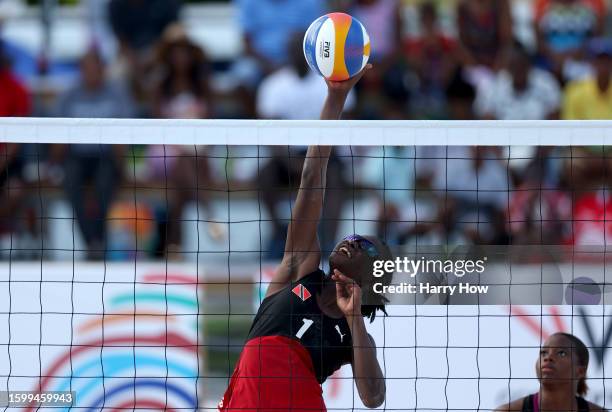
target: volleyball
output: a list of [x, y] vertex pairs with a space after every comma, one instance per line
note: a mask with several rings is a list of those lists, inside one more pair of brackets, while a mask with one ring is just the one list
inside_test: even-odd
[[345, 13], [329, 13], [315, 20], [306, 31], [303, 44], [304, 55], [311, 69], [328, 80], [337, 81], [347, 80], [361, 71], [367, 63], [370, 55], [370, 41], [369, 36], [365, 28], [359, 20]]

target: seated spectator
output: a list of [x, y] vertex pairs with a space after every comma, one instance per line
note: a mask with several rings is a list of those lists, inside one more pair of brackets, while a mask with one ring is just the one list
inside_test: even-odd
[[477, 86], [489, 79], [493, 72], [500, 68], [502, 63], [502, 57], [511, 44], [512, 38], [512, 24], [509, 1], [505, 0], [461, 0], [458, 5], [457, 14], [457, 25], [460, 43], [460, 55], [463, 65], [467, 67], [470, 81]]
[[510, 193], [508, 217], [508, 222], [513, 244], [561, 244], [571, 231], [572, 213], [572, 198], [569, 191], [564, 190], [562, 179], [562, 170], [564, 158], [570, 157], [566, 147], [558, 147], [547, 146], [532, 148], [534, 153], [526, 164], [514, 172], [516, 183], [516, 190]]
[[589, 44], [589, 49], [592, 59], [592, 63], [594, 75], [582, 80], [572, 82], [565, 87], [562, 118], [566, 120], [599, 120], [612, 119], [612, 40], [600, 38], [592, 40]]
[[348, 6], [347, 11], [361, 22], [368, 32], [372, 46], [369, 62], [373, 64], [373, 68], [359, 84], [357, 88], [362, 115], [367, 118], [382, 118], [387, 119], [404, 118], [405, 107], [408, 100], [408, 91], [404, 82], [405, 73], [400, 64], [402, 33], [403, 26], [400, 0], [352, 0]]
[[155, 64], [155, 69], [157, 73], [153, 94], [153, 116], [159, 118], [188, 119], [207, 118], [210, 112], [209, 79], [209, 62], [203, 50], [190, 40], [182, 27], [177, 24], [167, 28], [159, 44]]
[[415, 95], [411, 99], [413, 112], [417, 118], [446, 118], [445, 107], [446, 101], [444, 92], [457, 65], [457, 51], [456, 42], [441, 31], [438, 25], [438, 15], [435, 3], [425, 2], [419, 6], [420, 35], [407, 41], [404, 54], [417, 75], [418, 85]]
[[[350, 14], [356, 18], [365, 26], [371, 41], [372, 45], [376, 45], [372, 49], [370, 61], [383, 72], [390, 66], [399, 55], [401, 43], [402, 23], [399, 0], [353, 0], [349, 10]], [[370, 72], [367, 77], [371, 77]]]
[[59, 98], [57, 116], [62, 117], [72, 117], [81, 118], [86, 117], [109, 118], [132, 118], [135, 112], [133, 102], [128, 92], [120, 83], [109, 81], [106, 76], [106, 64], [96, 48], [92, 48], [80, 59], [80, 79], [75, 86], [71, 88]]
[[[249, 82], [250, 87], [256, 85], [264, 75], [273, 71], [289, 61], [288, 45], [292, 35], [297, 32], [304, 32], [313, 21], [325, 13], [326, 9], [324, 0], [238, 0], [238, 9], [239, 23], [243, 33], [245, 52], [244, 57], [248, 59], [248, 63], [253, 71], [246, 73], [239, 73], [250, 76], [243, 79]], [[247, 64], [243, 59], [239, 64]]]
[[[323, 78], [308, 67], [302, 51], [303, 33], [298, 33], [291, 36], [288, 49], [289, 59], [288, 64], [264, 78], [257, 92], [257, 113], [260, 118], [292, 120], [314, 120], [319, 118], [321, 108], [325, 101], [327, 94], [327, 87]], [[355, 103], [354, 94], [351, 92], [345, 105], [345, 111], [350, 111]]]
[[8, 60], [3, 51], [3, 44], [0, 39], [0, 91], [0, 117], [22, 117], [30, 115], [31, 107], [31, 102], [29, 93], [25, 85], [13, 74]]
[[512, 187], [507, 169], [507, 164], [502, 155], [502, 149], [498, 147], [489, 147], [473, 146], [469, 147], [450, 146], [446, 147], [425, 147], [420, 150], [421, 154], [428, 157], [427, 161], [432, 164], [433, 175], [431, 185], [437, 207], [435, 214], [425, 222], [420, 222], [407, 229], [399, 238], [402, 242], [416, 236], [426, 236], [418, 241], [419, 244], [488, 244], [501, 245], [509, 242], [506, 224], [506, 212]]
[[[589, 41], [589, 51], [591, 55], [594, 75], [582, 80], [571, 82], [565, 87], [562, 114], [562, 118], [566, 120], [607, 120], [612, 119], [612, 39], [597, 38]], [[610, 185], [612, 181], [610, 170], [612, 170], [612, 155], [608, 147], [572, 148], [572, 161], [568, 163], [566, 173], [572, 187], [576, 189], [587, 190], [599, 189], [603, 184]]]
[[460, 67], [455, 70], [445, 91], [448, 107], [449, 120], [475, 120], [474, 107], [476, 96], [476, 90], [473, 85], [468, 82], [466, 78], [467, 76], [464, 69]]
[[537, 40], [538, 51], [546, 68], [553, 71], [560, 79], [570, 80], [582, 77], [589, 72], [584, 62], [584, 49], [589, 39], [602, 34], [605, 16], [605, 5], [603, 0], [536, 0], [534, 14], [535, 29]]
[[24, 183], [22, 177], [21, 178], [23, 163], [19, 156], [20, 147], [18, 144], [0, 143], [0, 241], [4, 235], [8, 235], [16, 231], [19, 222], [18, 215], [24, 198], [26, 193]]
[[[408, 239], [414, 236], [428, 236], [423, 241], [433, 244], [449, 243], [458, 244], [474, 243], [485, 244], [505, 244], [509, 241], [505, 221], [509, 192], [512, 187], [507, 167], [501, 148], [474, 146], [469, 147], [449, 146], [431, 146], [417, 148], [415, 164], [417, 187], [426, 187], [437, 204], [437, 210], [428, 223], [419, 223], [408, 229], [401, 237]], [[449, 104], [449, 112], [454, 120], [474, 120], [473, 106], [476, 93], [473, 86], [464, 80], [462, 70], [456, 70], [446, 92]]]
[[123, 60], [123, 65], [129, 79], [135, 95], [139, 102], [146, 103], [146, 90], [148, 89], [147, 76], [143, 76], [153, 57], [154, 47], [164, 31], [170, 24], [179, 20], [179, 14], [181, 6], [181, 0], [110, 0], [108, 7], [108, 14], [109, 22], [118, 42], [120, 56]]
[[[106, 245], [106, 217], [121, 176], [121, 158], [123, 154], [123, 146], [77, 144], [68, 146], [56, 146], [51, 160], [63, 165], [65, 174], [64, 187], [75, 214], [88, 249], [88, 257], [94, 259], [103, 258]], [[81, 78], [78, 84], [66, 92], [60, 99], [57, 115], [61, 117], [69, 117], [84, 118], [88, 117], [107, 118], [126, 118], [134, 115], [134, 106], [128, 93], [120, 85], [109, 82], [106, 78], [104, 62], [97, 50], [92, 49], [83, 56], [80, 63]], [[93, 185], [93, 190], [87, 190], [88, 183]]]
[[[170, 119], [190, 119], [209, 118], [212, 110], [211, 99], [209, 91], [209, 62], [203, 50], [190, 40], [182, 27], [177, 24], [168, 27], [164, 33], [158, 49], [155, 67], [157, 71], [153, 95], [153, 113], [155, 117]], [[208, 195], [212, 184], [210, 175], [206, 149], [202, 147], [172, 145], [168, 146], [155, 146], [147, 147], [148, 174], [147, 178], [155, 182], [162, 182], [168, 189], [167, 219], [162, 234], [166, 238], [162, 247], [165, 253], [172, 253], [172, 259], [179, 259], [182, 246], [182, 216], [185, 206], [189, 201], [196, 200], [204, 207], [208, 216], [212, 215]], [[210, 222], [209, 232], [213, 238], [223, 237], [224, 230], [220, 225]]]
[[255, 90], [265, 75], [269, 74], [289, 62], [288, 44], [293, 34], [297, 32], [305, 32], [311, 23], [326, 12], [326, 5], [325, 0], [237, 0], [237, 10], [239, 25], [243, 33], [244, 53], [234, 64], [231, 70], [231, 75], [236, 79], [239, 91], [239, 97], [245, 104], [245, 113], [247, 117], [255, 117]]
[[504, 69], [497, 73], [492, 83], [487, 87], [479, 90], [475, 106], [476, 112], [479, 117], [484, 119], [511, 120], [541, 120], [558, 118], [561, 101], [561, 95], [560, 88], [554, 76], [550, 73], [532, 66], [531, 58], [521, 46], [517, 44], [508, 54]]

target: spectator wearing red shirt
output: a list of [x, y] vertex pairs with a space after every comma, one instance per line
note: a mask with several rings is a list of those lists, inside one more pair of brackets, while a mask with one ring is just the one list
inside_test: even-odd
[[0, 93], [0, 117], [20, 117], [29, 116], [31, 109], [31, 104], [29, 94], [27, 89], [17, 78], [12, 72], [8, 60], [5, 56], [2, 49], [2, 45], [0, 42], [0, 89], [3, 93]]

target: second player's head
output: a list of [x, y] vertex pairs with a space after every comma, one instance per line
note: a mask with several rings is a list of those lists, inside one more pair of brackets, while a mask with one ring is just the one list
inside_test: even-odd
[[385, 242], [374, 236], [349, 235], [342, 239], [334, 248], [330, 255], [329, 260], [330, 268], [332, 271], [336, 269], [352, 279], [361, 287], [363, 293], [362, 306], [362, 314], [373, 321], [377, 310], [381, 310], [386, 313], [385, 308], [386, 298], [383, 296], [374, 292], [372, 286], [374, 282], [380, 282], [386, 285], [391, 284], [392, 273], [385, 274], [382, 278], [374, 278], [373, 271], [374, 262], [378, 260], [393, 260], [392, 252]]
[[588, 349], [582, 341], [573, 335], [565, 333], [557, 333], [550, 336], [544, 343], [541, 349], [536, 366], [536, 372], [541, 384], [549, 386], [564, 386], [570, 384], [575, 386], [575, 393], [580, 396], [585, 395], [588, 389], [586, 383], [586, 377], [589, 360], [589, 354]]

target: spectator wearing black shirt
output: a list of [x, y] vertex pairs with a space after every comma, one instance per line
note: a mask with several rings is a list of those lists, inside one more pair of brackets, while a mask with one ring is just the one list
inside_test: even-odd
[[181, 0], [111, 0], [109, 4], [109, 19], [110, 25], [118, 41], [120, 57], [122, 58], [126, 73], [129, 78], [133, 92], [138, 101], [143, 104], [145, 110], [148, 97], [146, 92], [148, 83], [147, 69], [154, 59], [154, 47], [167, 27], [178, 20], [181, 7]]
[[[77, 144], [68, 146], [57, 146], [52, 155], [53, 160], [63, 165], [65, 173], [64, 186], [69, 200], [72, 206], [89, 251], [89, 258], [101, 258], [106, 238], [106, 217], [120, 179], [122, 146]], [[78, 118], [90, 117], [105, 118], [124, 118], [133, 116], [134, 109], [131, 99], [123, 88], [106, 80], [104, 63], [97, 50], [91, 50], [80, 60], [81, 80], [77, 85], [62, 96], [59, 105], [58, 116]], [[88, 190], [87, 184], [91, 184], [93, 190]]]

